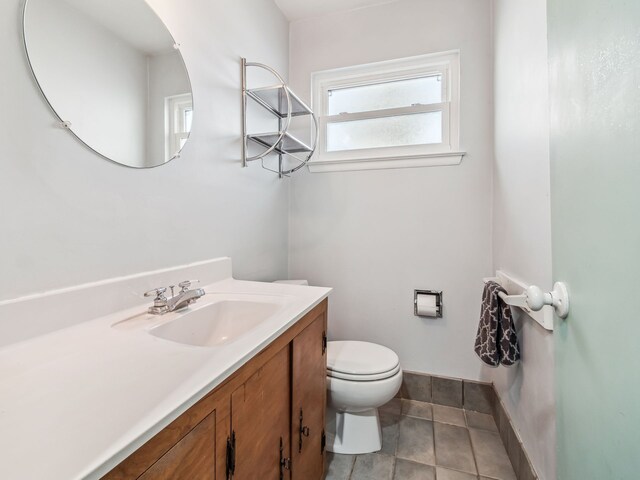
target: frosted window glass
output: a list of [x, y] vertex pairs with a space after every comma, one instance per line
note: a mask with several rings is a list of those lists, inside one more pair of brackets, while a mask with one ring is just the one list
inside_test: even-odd
[[327, 151], [343, 151], [348, 150], [417, 145], [442, 143], [442, 111], [425, 113], [332, 123], [327, 124]]
[[329, 115], [336, 115], [342, 113], [354, 113], [384, 109], [410, 107], [415, 104], [427, 105], [442, 102], [442, 80], [441, 75], [432, 75], [432, 76], [354, 87], [336, 89], [329, 91], [328, 104]]
[[193, 115], [193, 110], [191, 109], [188, 109], [184, 110], [184, 117], [183, 121], [184, 127], [184, 132], [191, 132]]

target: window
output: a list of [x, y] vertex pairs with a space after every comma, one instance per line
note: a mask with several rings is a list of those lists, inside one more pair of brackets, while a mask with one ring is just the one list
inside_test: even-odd
[[191, 94], [184, 94], [165, 98], [166, 134], [166, 162], [175, 157], [182, 149], [188, 138], [192, 127], [193, 111], [193, 103]]
[[325, 171], [394, 168], [433, 165], [459, 164], [464, 153], [459, 151], [459, 55], [456, 51], [441, 54], [428, 55], [316, 73], [312, 75], [313, 103], [319, 118], [320, 137], [318, 152], [309, 164], [310, 171]]

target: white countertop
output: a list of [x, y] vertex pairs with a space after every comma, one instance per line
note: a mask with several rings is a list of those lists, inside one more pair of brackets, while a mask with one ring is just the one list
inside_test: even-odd
[[[258, 327], [229, 345], [214, 347], [197, 347], [167, 341], [148, 334], [145, 326], [159, 317], [144, 314], [148, 305], [143, 305], [0, 348], [0, 478], [8, 480], [58, 480], [97, 479], [109, 471], [215, 387], [324, 299], [332, 291], [327, 288], [240, 281], [229, 278], [203, 287], [207, 294], [196, 303], [195, 307], [211, 301], [218, 293], [286, 296], [283, 308]], [[138, 315], [131, 328], [112, 328], [118, 321]]]

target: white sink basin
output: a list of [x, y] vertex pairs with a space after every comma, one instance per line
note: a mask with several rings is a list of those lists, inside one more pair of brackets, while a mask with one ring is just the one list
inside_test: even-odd
[[167, 340], [189, 345], [208, 347], [225, 345], [231, 343], [257, 327], [272, 316], [282, 308], [282, 302], [239, 300], [227, 300], [212, 303], [187, 312], [172, 320], [149, 330], [151, 335]]

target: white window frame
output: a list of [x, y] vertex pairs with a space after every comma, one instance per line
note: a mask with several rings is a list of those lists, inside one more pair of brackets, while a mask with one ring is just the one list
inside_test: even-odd
[[[319, 143], [317, 152], [308, 164], [311, 172], [319, 172], [411, 167], [460, 164], [465, 152], [461, 151], [459, 143], [460, 129], [460, 72], [458, 51], [445, 52], [313, 73], [311, 85], [313, 94], [312, 104], [319, 120]], [[443, 120], [442, 143], [337, 151], [327, 151], [327, 124], [332, 123], [422, 113], [442, 110]], [[441, 75], [443, 87], [442, 103], [335, 115], [328, 115], [329, 92], [333, 90], [393, 81], [424, 77], [434, 75]]]
[[191, 94], [179, 94], [181, 95], [170, 96], [165, 99], [165, 117], [166, 121], [165, 130], [165, 156], [167, 161], [179, 155], [181, 149], [180, 147], [181, 141], [189, 138], [190, 132], [185, 130], [184, 119], [184, 112], [188, 109], [193, 109], [193, 100]]

